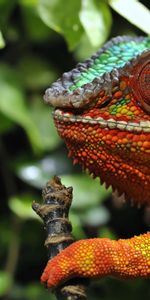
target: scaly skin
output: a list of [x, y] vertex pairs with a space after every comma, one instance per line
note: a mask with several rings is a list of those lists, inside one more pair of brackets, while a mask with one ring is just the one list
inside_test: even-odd
[[74, 276], [95, 277], [100, 277], [108, 275], [112, 275], [117, 277], [124, 278], [146, 277], [150, 276], [150, 232], [130, 239], [114, 241], [106, 238], [98, 238], [78, 241], [74, 243], [64, 250], [58, 255], [56, 257], [49, 261], [42, 275], [41, 279], [42, 283], [47, 282], [48, 287], [53, 288], [57, 286], [61, 281], [61, 283], [70, 278]]
[[[45, 100], [56, 108], [54, 114], [54, 120], [60, 136], [64, 139], [69, 150], [69, 155], [74, 158], [74, 163], [78, 163], [82, 165], [84, 169], [88, 169], [92, 173], [94, 177], [99, 176], [102, 183], [106, 182], [107, 186], [111, 185], [113, 189], [118, 191], [120, 195], [124, 193], [126, 199], [138, 204], [150, 204], [150, 38], [139, 38], [119, 37], [112, 40], [108, 43], [89, 60], [84, 63], [77, 66], [77, 68], [65, 74], [46, 91]], [[121, 240], [115, 241], [107, 239], [94, 239], [79, 241], [70, 246], [57, 256], [48, 262], [41, 279], [42, 281], [47, 283], [48, 287], [54, 287], [73, 276], [100, 277], [107, 275], [113, 275], [119, 277], [129, 278], [138, 277], [150, 277], [150, 232], [127, 240]]]

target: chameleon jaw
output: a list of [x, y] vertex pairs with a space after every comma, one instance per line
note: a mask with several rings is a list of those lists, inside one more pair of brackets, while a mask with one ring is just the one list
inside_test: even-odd
[[93, 118], [89, 117], [91, 116], [75, 115], [70, 112], [65, 112], [62, 110], [57, 108], [53, 113], [53, 116], [55, 120], [61, 121], [65, 123], [71, 122], [72, 123], [87, 123], [91, 125], [97, 125], [97, 124], [102, 128], [117, 129], [129, 132], [142, 133], [150, 133], [150, 121], [146, 120], [145, 120], [138, 122], [116, 120], [112, 118], [107, 119], [107, 120], [101, 117]]

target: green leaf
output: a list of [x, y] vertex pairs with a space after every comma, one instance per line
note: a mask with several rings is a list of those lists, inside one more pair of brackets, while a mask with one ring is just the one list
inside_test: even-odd
[[39, 133], [32, 119], [32, 117], [29, 109], [26, 104], [26, 101], [23, 90], [20, 84], [19, 85], [19, 80], [15, 72], [15, 71], [10, 70], [8, 66], [1, 65], [0, 68], [0, 89], [1, 93], [0, 102], [0, 112], [6, 116], [6, 117], [22, 126], [25, 130], [35, 151], [40, 150], [42, 150], [42, 145], [40, 139]]
[[1, 30], [0, 32], [0, 49], [4, 48], [5, 47], [5, 43]]
[[89, 210], [85, 212], [84, 213], [81, 217], [81, 222], [89, 226], [100, 226], [104, 225], [109, 221], [110, 217], [108, 210], [103, 206], [99, 206], [101, 207], [94, 207]]
[[2, 28], [6, 27], [9, 17], [17, 1], [18, 0], [0, 0], [0, 27]]
[[70, 49], [73, 49], [79, 42], [83, 33], [83, 29], [80, 22], [79, 18], [79, 14], [81, 2], [80, 0], [67, 1], [67, 3], [66, 4], [66, 0], [40, 0], [38, 10], [41, 18], [45, 24], [58, 33], [64, 36], [68, 44]]
[[127, 1], [121, 0], [109, 0], [109, 3], [112, 8], [119, 14], [121, 15], [128, 20], [128, 21], [136, 26], [143, 31], [148, 34], [150, 34], [150, 10], [137, 0], [125, 0]]
[[81, 39], [80, 43], [75, 50], [74, 55], [77, 61], [83, 61], [88, 58], [95, 52], [98, 50], [99, 46], [98, 44], [98, 47], [94, 47], [90, 42], [89, 44], [89, 40], [86, 34], [84, 34]]
[[104, 227], [99, 230], [99, 234], [100, 238], [104, 238], [117, 239], [117, 235], [110, 229], [108, 227]]
[[24, 195], [14, 196], [10, 198], [8, 203], [9, 207], [13, 213], [14, 213], [20, 218], [24, 220], [31, 218], [38, 219], [36, 218], [40, 219], [39, 218], [35, 212], [33, 211], [31, 205], [32, 207], [33, 200], [35, 200], [32, 195], [29, 195], [28, 194]]
[[8, 118], [1, 113], [0, 114], [0, 121], [1, 119], [0, 126], [0, 133], [3, 134], [4, 134], [14, 128], [14, 123]]
[[9, 289], [10, 285], [11, 287], [12, 279], [9, 273], [8, 272], [0, 271], [0, 296], [6, 295], [5, 294]]
[[10, 216], [8, 216], [7, 214], [7, 219], [5, 213], [4, 215], [3, 213], [3, 217], [1, 213], [0, 226], [0, 232], [1, 248], [1, 256], [3, 251], [4, 253], [8, 248], [10, 244], [10, 241], [12, 237], [12, 232], [10, 228], [10, 224], [12, 220]]
[[69, 219], [72, 225], [72, 233], [73, 237], [77, 240], [81, 239], [85, 239], [86, 237], [86, 233], [85, 235], [84, 231], [81, 226], [81, 222], [79, 214], [78, 214], [72, 210], [72, 207], [71, 210], [69, 213]]
[[32, 7], [37, 5], [39, 1], [40, 0], [19, 0], [19, 3], [22, 5], [27, 6], [31, 6]]
[[82, 7], [79, 16], [80, 16], [80, 20], [91, 43], [94, 47], [100, 46], [107, 38], [109, 34], [111, 26], [111, 16], [108, 5], [104, 2], [102, 1], [88, 0], [84, 0], [86, 1], [82, 1]]
[[[41, 61], [41, 57], [36, 55], [29, 55], [31, 56], [26, 55], [25, 57], [21, 57], [21, 60], [18, 65], [18, 69], [23, 83], [26, 88], [28, 89], [37, 91], [40, 90], [40, 92], [48, 87], [52, 82], [56, 80], [58, 76], [56, 71], [43, 59]], [[39, 98], [39, 102], [43, 102], [42, 96], [40, 100]]]
[[65, 175], [61, 176], [62, 183], [67, 186], [72, 186], [73, 188], [73, 199], [72, 208], [74, 209], [81, 210], [85, 210], [95, 206], [96, 205], [101, 202], [102, 202], [110, 195], [111, 189], [105, 190], [104, 186], [100, 186], [100, 183], [98, 178], [94, 180], [89, 176], [80, 174], [76, 174], [72, 175]]
[[[54, 123], [52, 115], [52, 109], [45, 104], [41, 101], [40, 97], [36, 97], [32, 103], [30, 109], [30, 111], [32, 115], [32, 119], [38, 130], [40, 136], [40, 140], [43, 148], [45, 150], [51, 150], [51, 151], [55, 149], [61, 144], [61, 140], [58, 134], [55, 126]], [[39, 121], [40, 119], [40, 123]]]
[[[31, 40], [31, 41], [42, 42], [48, 38], [52, 35], [52, 30], [50, 30], [48, 26], [42, 21], [38, 13], [37, 8], [37, 7], [39, 0], [20, 0], [22, 17], [24, 25], [27, 35]], [[37, 29], [38, 27], [38, 31]]]
[[42, 285], [41, 285], [37, 282], [38, 283], [33, 282], [28, 285], [25, 285], [25, 289], [20, 298], [20, 299], [24, 299], [24, 295], [25, 296], [25, 300], [42, 300], [40, 299], [47, 300], [55, 300], [56, 298], [51, 293], [47, 293], [46, 289], [43, 289]]
[[41, 189], [50, 178], [56, 174], [62, 174], [71, 172], [73, 167], [71, 162], [62, 151], [61, 148], [59, 152], [58, 151], [50, 155], [39, 161], [33, 162], [28, 162], [30, 161], [24, 162], [19, 162], [19, 161], [15, 163], [15, 167], [17, 176], [22, 180], [26, 182], [30, 185], [35, 187], [39, 189]]

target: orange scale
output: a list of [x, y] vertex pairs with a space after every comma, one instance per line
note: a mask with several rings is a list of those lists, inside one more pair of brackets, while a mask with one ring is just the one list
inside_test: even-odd
[[120, 132], [122, 131], [118, 132], [117, 136], [119, 140], [120, 137], [120, 139], [126, 137], [126, 132]]
[[110, 116], [109, 112], [104, 112], [103, 115], [105, 117], [109, 117]]
[[112, 137], [110, 134], [107, 134], [106, 136], [106, 140], [107, 138], [108, 140], [113, 138]]
[[118, 144], [122, 144], [122, 139], [118, 139]]
[[111, 101], [111, 104], [110, 108], [114, 108], [117, 101], [116, 97], [115, 99], [114, 97]]
[[117, 98], [117, 99], [121, 97], [123, 93], [121, 92], [123, 91], [118, 91], [114, 93], [113, 97]]
[[81, 155], [86, 157], [87, 155], [85, 151], [84, 151], [81, 153], [83, 154]]
[[96, 155], [91, 155], [91, 158], [96, 161], [97, 157]]
[[148, 141], [144, 141], [143, 143], [143, 147], [147, 149], [150, 149], [150, 142]]
[[126, 100], [131, 99], [131, 95], [129, 94], [128, 93], [125, 97], [125, 99], [128, 99]]
[[111, 141], [107, 140], [106, 143], [107, 145], [111, 145]]
[[125, 81], [121, 81], [120, 84], [120, 90], [124, 90], [126, 87], [126, 82]]
[[137, 142], [138, 144], [139, 140], [139, 136], [138, 135], [134, 135], [136, 136], [133, 136], [133, 142]]
[[112, 136], [112, 142], [117, 142], [118, 138], [117, 136]]
[[134, 115], [139, 115], [139, 110], [135, 110], [137, 111], [134, 111]]
[[131, 106], [130, 109], [132, 112], [136, 111], [137, 109], [137, 107], [135, 106]]
[[150, 135], [146, 135], [146, 140], [149, 141], [150, 141]]
[[122, 141], [123, 144], [127, 144], [128, 143], [128, 139], [127, 138], [123, 138]]
[[140, 140], [143, 141], [147, 140], [146, 139], [145, 135], [143, 134], [140, 135]]
[[138, 143], [137, 141], [137, 146], [140, 147], [142, 147], [143, 143], [144, 142], [139, 141]]

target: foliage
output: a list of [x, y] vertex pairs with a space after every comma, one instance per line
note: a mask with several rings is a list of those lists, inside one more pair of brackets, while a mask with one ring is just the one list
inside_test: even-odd
[[[45, 89], [65, 71], [71, 69], [76, 62], [86, 58], [106, 41], [109, 37], [121, 34], [139, 34], [150, 33], [150, 14], [147, 1], [130, 0], [130, 5], [137, 14], [131, 14], [131, 9], [127, 9], [126, 0], [74, 0], [70, 1], [58, 0], [0, 0], [0, 134], [1, 185], [0, 236], [1, 245], [0, 252], [0, 297], [7, 296], [7, 299], [45, 299], [55, 299], [39, 283], [39, 278], [46, 261], [46, 251], [44, 247], [44, 236], [42, 224], [31, 209], [31, 204], [33, 200], [41, 199], [41, 189], [48, 179], [55, 174], [61, 175], [63, 183], [74, 187], [74, 200], [70, 216], [73, 226], [73, 233], [77, 239], [99, 235], [116, 236], [129, 236], [140, 232], [142, 219], [134, 209], [122, 208], [113, 208], [108, 199], [111, 191], [100, 186], [98, 181], [94, 181], [86, 175], [82, 175], [80, 167], [73, 167], [71, 162], [67, 156], [66, 148], [56, 132], [51, 115], [51, 110], [43, 103], [42, 98]], [[91, 291], [91, 299], [120, 299], [123, 292], [122, 299], [131, 298], [141, 299], [144, 290], [148, 290], [147, 281], [139, 281], [134, 284], [122, 281], [119, 285], [115, 280], [104, 280], [95, 285]], [[97, 289], [99, 289], [99, 297], [97, 298]], [[128, 212], [128, 222], [125, 221]]]

